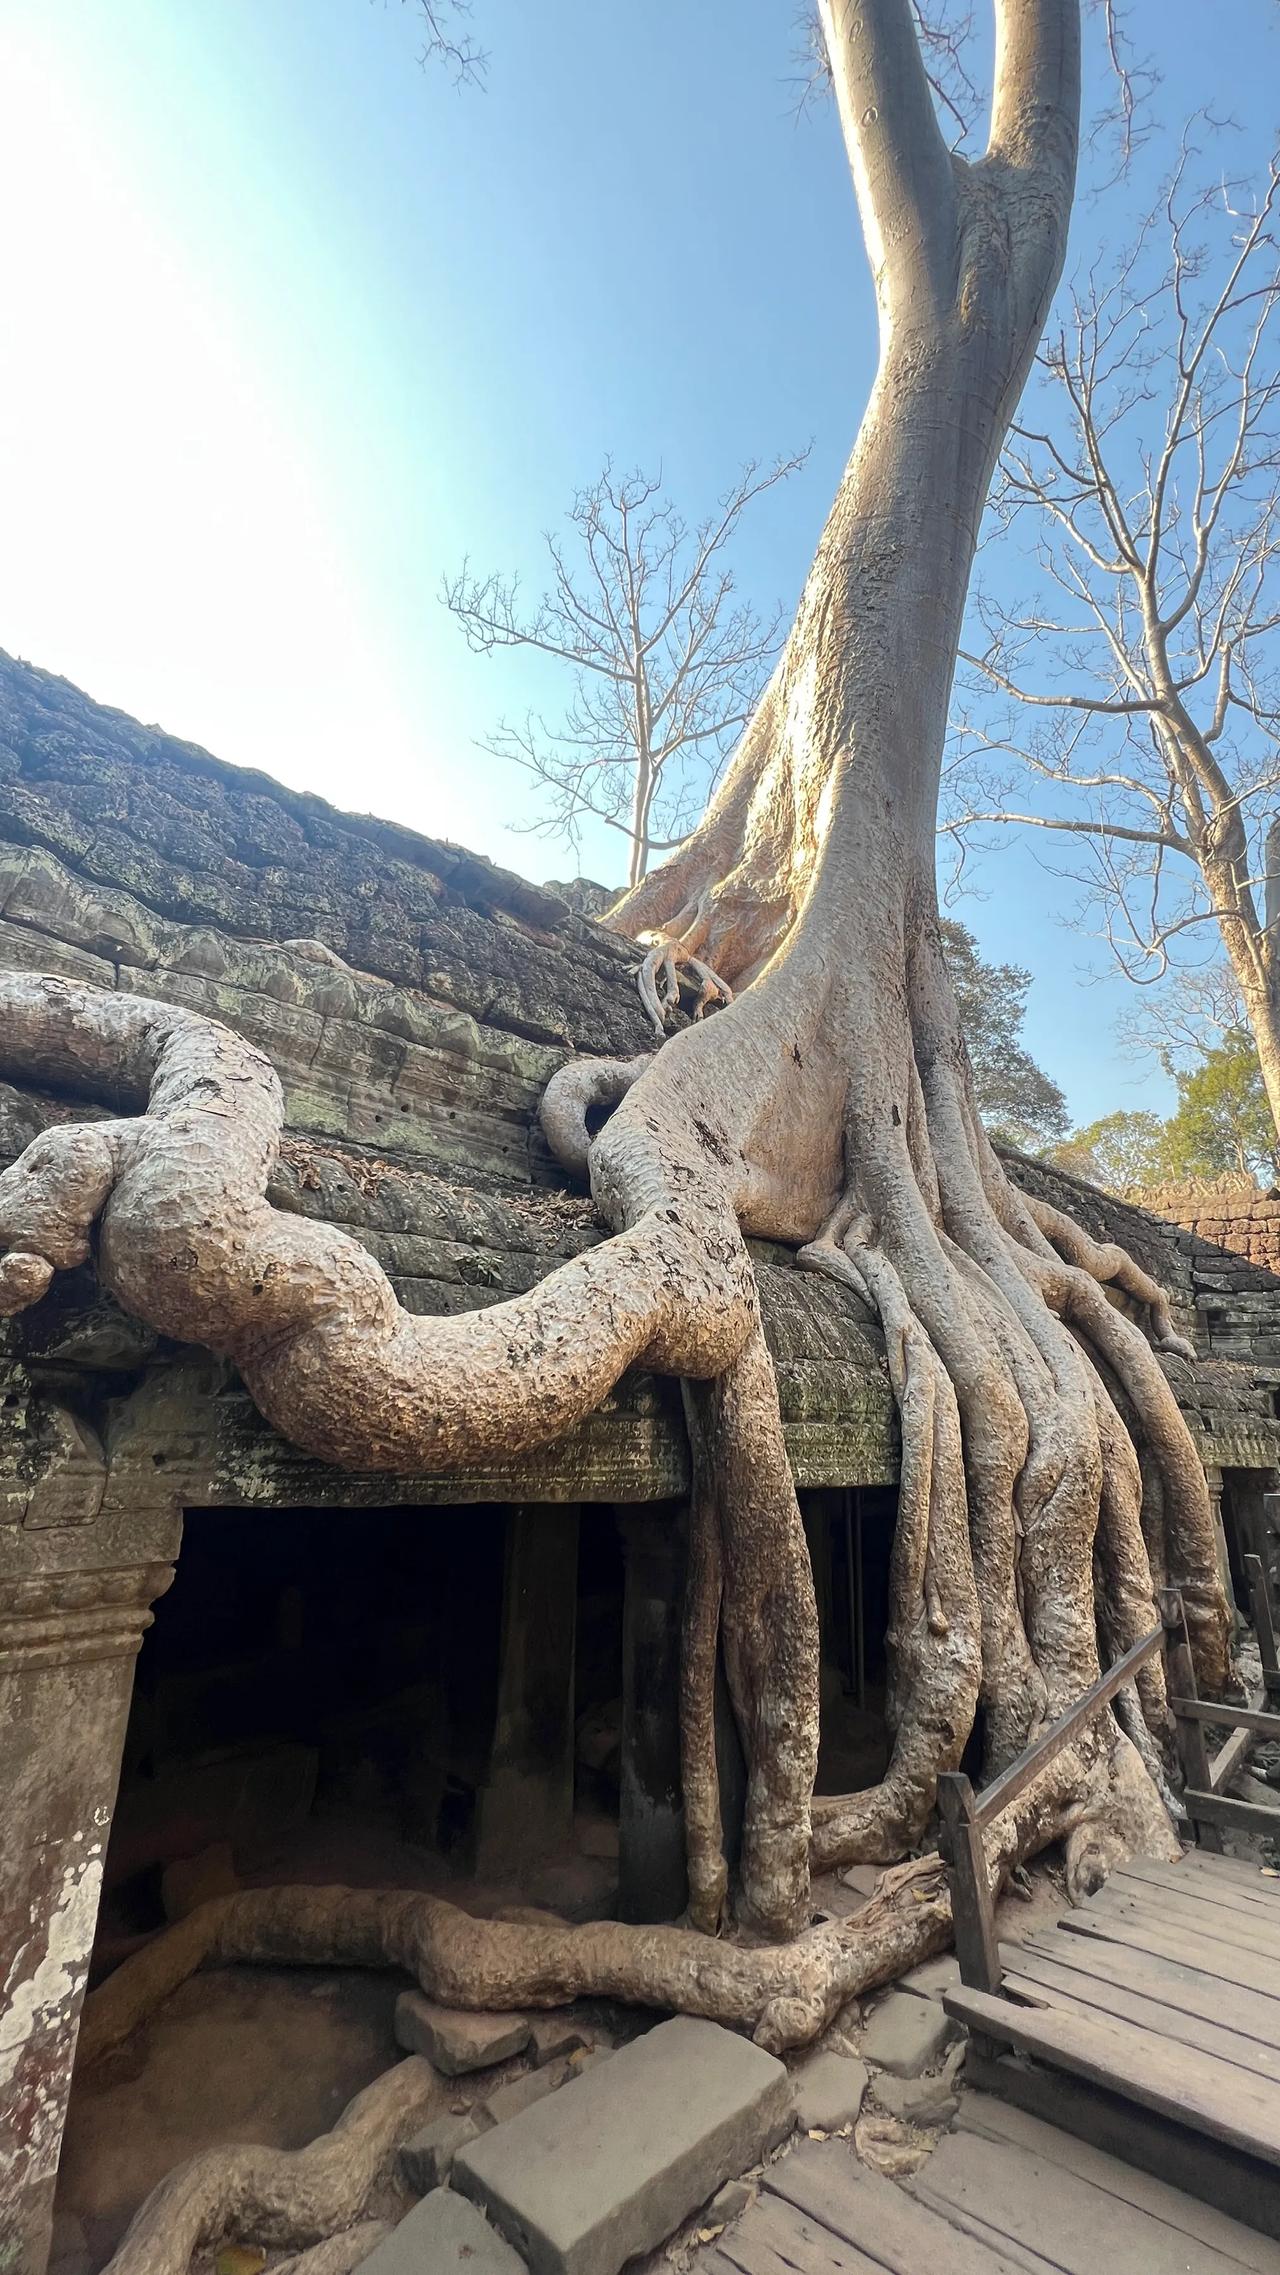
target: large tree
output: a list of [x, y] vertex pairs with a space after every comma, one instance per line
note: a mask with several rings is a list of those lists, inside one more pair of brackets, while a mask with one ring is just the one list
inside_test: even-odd
[[[1228, 1678], [1228, 1623], [1201, 1467], [1155, 1349], [1180, 1350], [1161, 1291], [1123, 1254], [1012, 1185], [983, 1135], [943, 946], [933, 870], [938, 787], [952, 675], [983, 500], [1058, 278], [1076, 171], [1080, 0], [999, 0], [990, 139], [978, 162], [957, 160], [939, 128], [909, 0], [823, 0], [824, 36], [880, 307], [881, 357], [870, 400], [783, 653], [706, 818], [681, 849], [626, 896], [610, 921], [661, 955], [696, 956], [732, 984], [734, 1002], [634, 1063], [572, 1062], [548, 1086], [543, 1123], [560, 1158], [585, 1177], [613, 1235], [514, 1301], [443, 1321], [404, 1314], [375, 1260], [339, 1231], [273, 1212], [263, 1197], [282, 1122], [279, 1084], [240, 1039], [185, 1011], [26, 974], [0, 980], [6, 1072], [121, 1096], [136, 1118], [47, 1132], [0, 1181], [0, 1299], [16, 1312], [96, 1241], [100, 1278], [131, 1313], [230, 1356], [268, 1419], [311, 1452], [347, 1466], [452, 1470], [555, 1437], [599, 1404], [627, 1366], [645, 1365], [685, 1383], [695, 1468], [681, 1694], [690, 1928], [473, 1922], [415, 1891], [268, 1890], [219, 1899], [110, 1978], [87, 2028], [99, 2046], [204, 1956], [385, 1958], [410, 1967], [435, 1995], [474, 2006], [551, 2003], [590, 1989], [721, 2017], [776, 2048], [813, 2037], [848, 1998], [945, 1938], [948, 1900], [936, 1856], [901, 1864], [857, 1918], [808, 1927], [811, 1867], [906, 1858], [926, 1839], [940, 1770], [955, 1767], [979, 1719], [985, 1771], [994, 1772], [1156, 1620], [1155, 1585], [1177, 1575], [1205, 1690]], [[854, 1796], [813, 1800], [819, 1724], [815, 1596], [745, 1235], [794, 1244], [804, 1265], [856, 1287], [881, 1318], [903, 1439], [889, 1630], [892, 1756], [884, 1781]], [[991, 1872], [1059, 1837], [1072, 1890], [1090, 1889], [1126, 1850], [1177, 1853], [1161, 1792], [1171, 1733], [1158, 1663], [1117, 1718], [1105, 1711], [998, 1820], [988, 1839]], [[707, 1941], [730, 1913], [714, 1758], [713, 1676], [720, 1641], [749, 1773], [731, 1937]]]

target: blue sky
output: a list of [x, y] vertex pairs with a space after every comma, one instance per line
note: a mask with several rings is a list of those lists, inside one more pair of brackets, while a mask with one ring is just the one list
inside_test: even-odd
[[[477, 0], [477, 23], [492, 59], [486, 91], [461, 93], [417, 64], [421, 27], [392, 0], [0, 0], [7, 56], [0, 92], [0, 191], [8, 219], [0, 397], [0, 645], [65, 674], [95, 695], [285, 781], [465, 842], [538, 878], [572, 869], [563, 848], [510, 828], [531, 807], [527, 783], [475, 746], [500, 715], [548, 699], [528, 661], [474, 657], [437, 600], [440, 578], [464, 558], [539, 579], [540, 536], [606, 456], [662, 468], [671, 493], [694, 519], [748, 458], [813, 444], [805, 470], [755, 508], [735, 559], [741, 585], [764, 607], [794, 600], [853, 435], [874, 365], [874, 313], [832, 111], [796, 118], [791, 0]], [[1096, 942], [1058, 923], [1074, 896], [1024, 848], [1012, 843], [962, 910], [987, 953], [1033, 969], [1028, 1040], [1083, 1120], [1116, 1104], [1164, 1104], [1162, 1087], [1113, 1051], [1109, 1027], [1125, 995]], [[1269, 0], [1135, 0], [1135, 21], [1167, 48], [1161, 110], [1169, 130], [1207, 100], [1242, 119], [1235, 163], [1270, 146], [1277, 58]], [[1114, 204], [1083, 203], [1075, 242], [1087, 250], [1118, 217]], [[617, 878], [621, 840], [588, 840], [586, 870]], [[1141, 198], [1158, 161], [1148, 154], [1128, 195]]]

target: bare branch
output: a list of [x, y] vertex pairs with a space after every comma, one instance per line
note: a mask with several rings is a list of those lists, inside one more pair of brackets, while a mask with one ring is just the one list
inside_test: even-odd
[[804, 463], [802, 454], [745, 467], [704, 521], [692, 530], [661, 492], [661, 479], [637, 473], [619, 477], [611, 465], [571, 503], [568, 533], [545, 538], [552, 578], [537, 604], [526, 607], [518, 580], [473, 574], [468, 565], [442, 585], [442, 595], [475, 653], [517, 648], [569, 668], [572, 693], [563, 716], [552, 726], [531, 712], [522, 727], [503, 722], [488, 747], [535, 778], [545, 795], [532, 824], [577, 848], [584, 817], [602, 822], [631, 840], [630, 882], [644, 875], [651, 853], [670, 849], [693, 825], [731, 745], [747, 723], [774, 660], [783, 626], [780, 613], [765, 618], [738, 596], [727, 555], [746, 509]]

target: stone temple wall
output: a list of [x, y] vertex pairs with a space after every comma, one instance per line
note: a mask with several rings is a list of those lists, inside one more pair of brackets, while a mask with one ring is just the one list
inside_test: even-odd
[[1202, 1252], [1226, 1252], [1280, 1277], [1280, 1191], [1259, 1191], [1253, 1181], [1225, 1174], [1215, 1179], [1195, 1179], [1161, 1185], [1134, 1196], [1143, 1208], [1190, 1232]]

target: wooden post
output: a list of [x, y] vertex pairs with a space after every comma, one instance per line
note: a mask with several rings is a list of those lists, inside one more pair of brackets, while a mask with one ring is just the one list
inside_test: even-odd
[[[1170, 1700], [1197, 1698], [1195, 1675], [1182, 1598], [1177, 1589], [1162, 1590], [1162, 1611], [1167, 1628], [1166, 1679]], [[1185, 1792], [1211, 1792], [1212, 1777], [1203, 1724], [1196, 1718], [1178, 1715], [1174, 1706], [1176, 1734]], [[1222, 1842], [1219, 1828], [1199, 1818], [1192, 1818], [1196, 1840], [1206, 1851], [1221, 1852]]]
[[1244, 1562], [1250, 1594], [1251, 1611], [1259, 1648], [1265, 1690], [1269, 1696], [1280, 1694], [1280, 1667], [1266, 1571], [1261, 1557], [1255, 1553], [1245, 1555]]
[[977, 1805], [971, 1782], [964, 1773], [948, 1772], [939, 1778], [938, 1800], [943, 1829], [941, 1851], [948, 1867], [955, 1946], [964, 1986], [994, 1995], [1001, 1993], [1002, 1979], [993, 1903], [981, 1828], [977, 1820]]

